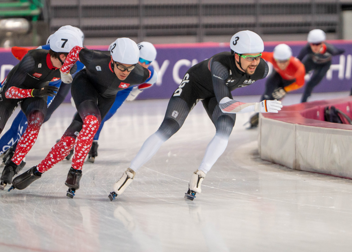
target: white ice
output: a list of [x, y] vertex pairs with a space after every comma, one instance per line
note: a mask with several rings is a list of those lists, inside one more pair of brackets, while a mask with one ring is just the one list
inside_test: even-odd
[[[257, 148], [257, 130], [246, 130], [243, 124], [248, 120], [249, 114], [239, 115], [227, 149], [204, 180], [201, 194], [193, 201], [186, 201], [183, 197], [192, 172], [196, 170], [201, 161], [207, 145], [216, 131], [200, 103], [191, 112], [182, 129], [162, 146], [159, 152], [137, 173], [134, 181], [124, 194], [111, 203], [107, 197], [114, 183], [123, 173], [147, 137], [157, 130], [163, 118], [168, 100], [156, 100], [125, 103], [111, 120], [106, 123], [99, 142], [99, 154], [94, 164], [85, 163], [81, 185], [73, 200], [65, 197], [67, 188], [64, 184], [71, 163], [65, 160], [46, 173], [28, 188], [22, 191], [0, 192], [0, 251], [269, 251], [340, 251], [351, 251], [352, 241], [352, 184], [350, 180], [292, 170], [259, 159]], [[36, 144], [27, 157], [25, 170], [38, 163], [61, 136], [69, 124], [74, 113], [74, 108], [65, 103], [54, 114], [50, 121], [43, 126]], [[315, 94], [312, 100], [327, 97], [347, 96], [347, 92], [333, 94]], [[299, 102], [300, 95], [290, 95], [283, 101], [285, 105]], [[238, 97], [242, 102], [257, 101], [259, 96], [251, 97]]]

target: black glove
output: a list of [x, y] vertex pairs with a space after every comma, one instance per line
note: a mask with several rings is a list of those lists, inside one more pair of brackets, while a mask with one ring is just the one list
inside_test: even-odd
[[34, 97], [40, 97], [49, 96], [53, 96], [57, 93], [54, 91], [58, 91], [58, 88], [54, 86], [46, 86], [39, 89], [33, 89], [31, 94], [33, 98]]
[[275, 89], [273, 93], [272, 92], [272, 97], [273, 95], [274, 99], [281, 100], [286, 94], [286, 90], [285, 92], [284, 88], [280, 87], [276, 89]]

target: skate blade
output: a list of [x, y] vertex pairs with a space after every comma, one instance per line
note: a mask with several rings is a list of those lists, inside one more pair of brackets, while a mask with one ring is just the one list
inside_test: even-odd
[[66, 196], [70, 198], [73, 198], [75, 195], [75, 190], [71, 189], [68, 189]]
[[115, 192], [111, 192], [108, 196], [108, 198], [111, 200], [109, 201], [113, 201], [117, 196], [117, 194]]
[[191, 194], [185, 193], [185, 194], [184, 198], [192, 201], [196, 198], [196, 196]]
[[10, 191], [15, 189], [14, 185], [13, 187], [12, 185], [8, 190], [9, 193]]

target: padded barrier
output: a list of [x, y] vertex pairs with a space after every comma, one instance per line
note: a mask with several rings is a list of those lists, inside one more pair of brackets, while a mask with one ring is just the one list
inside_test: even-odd
[[258, 145], [260, 155], [262, 159], [277, 163], [293, 169], [319, 173], [348, 178], [352, 179], [352, 125], [332, 123], [324, 121], [324, 108], [327, 106], [334, 106], [352, 118], [352, 96], [347, 98], [309, 102], [284, 107], [278, 114], [260, 114]]

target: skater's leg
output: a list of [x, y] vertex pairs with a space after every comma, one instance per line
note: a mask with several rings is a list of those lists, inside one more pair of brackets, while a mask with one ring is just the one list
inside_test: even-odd
[[14, 99], [8, 99], [3, 96], [5, 95], [0, 93], [0, 136], [9, 118], [17, 105], [18, 101]]
[[119, 107], [121, 106], [128, 96], [132, 89], [132, 87], [119, 91], [117, 94], [114, 102], [112, 106], [108, 112], [104, 117], [97, 132], [94, 137], [94, 140], [97, 141], [99, 140], [100, 133], [103, 127], [105, 122], [109, 120], [116, 112]]
[[63, 160], [69, 153], [73, 147], [76, 139], [76, 132], [80, 131], [82, 127], [82, 121], [80, 117], [77, 112], [72, 122], [65, 132], [63, 136], [61, 137], [60, 141], [55, 144], [51, 149], [47, 156], [37, 165], [37, 168], [40, 173], [44, 173], [45, 172], [52, 168], [55, 164]]
[[41, 126], [44, 121], [44, 117], [47, 109], [46, 104], [46, 100], [39, 98], [30, 98], [23, 101], [21, 105], [22, 109], [26, 115], [28, 123], [27, 128], [21, 137], [17, 145], [14, 155], [11, 160], [17, 165], [21, 163], [23, 159], [30, 150], [34, 144], [38, 136]]
[[25, 115], [21, 110], [15, 118], [9, 130], [1, 137], [0, 142], [0, 154], [2, 154], [7, 151], [7, 149], [14, 145], [17, 141], [19, 137], [23, 134], [27, 127], [27, 120]]
[[315, 65], [315, 69], [313, 74], [309, 81], [305, 84], [305, 88], [304, 92], [302, 96], [301, 102], [307, 102], [308, 96], [309, 98], [315, 86], [317, 86], [321, 81], [324, 77], [329, 69], [331, 64], [331, 62], [329, 62], [321, 65]]
[[[136, 156], [131, 163], [130, 167], [133, 171], [137, 172], [141, 166], [143, 166], [148, 160], [152, 158], [159, 149], [163, 143], [179, 130], [182, 126], [190, 111], [190, 108], [186, 101], [181, 98], [177, 97], [172, 97], [169, 102], [165, 117], [161, 125], [157, 131], [146, 140]], [[177, 114], [176, 116], [175, 111]]]
[[226, 114], [221, 111], [215, 97], [209, 99], [203, 100], [203, 105], [216, 128], [216, 133], [210, 143], [209, 143], [202, 161], [197, 171], [193, 173], [190, 180], [188, 192], [186, 193], [185, 197], [192, 200], [194, 199], [196, 193], [201, 193], [201, 185], [206, 175], [210, 170], [215, 163], [225, 150], [228, 144], [228, 140], [233, 128], [236, 118], [236, 114]]
[[217, 103], [215, 98], [213, 98], [208, 101], [206, 100], [203, 102], [204, 106], [208, 112], [208, 114], [212, 114], [211, 118], [216, 128], [216, 133], [215, 135], [209, 144], [206, 150], [204, 157], [198, 170], [202, 171], [206, 174], [212, 167], [220, 156], [222, 155], [226, 148], [228, 143], [228, 140], [234, 126], [236, 118], [236, 114], [226, 114], [221, 111]]

